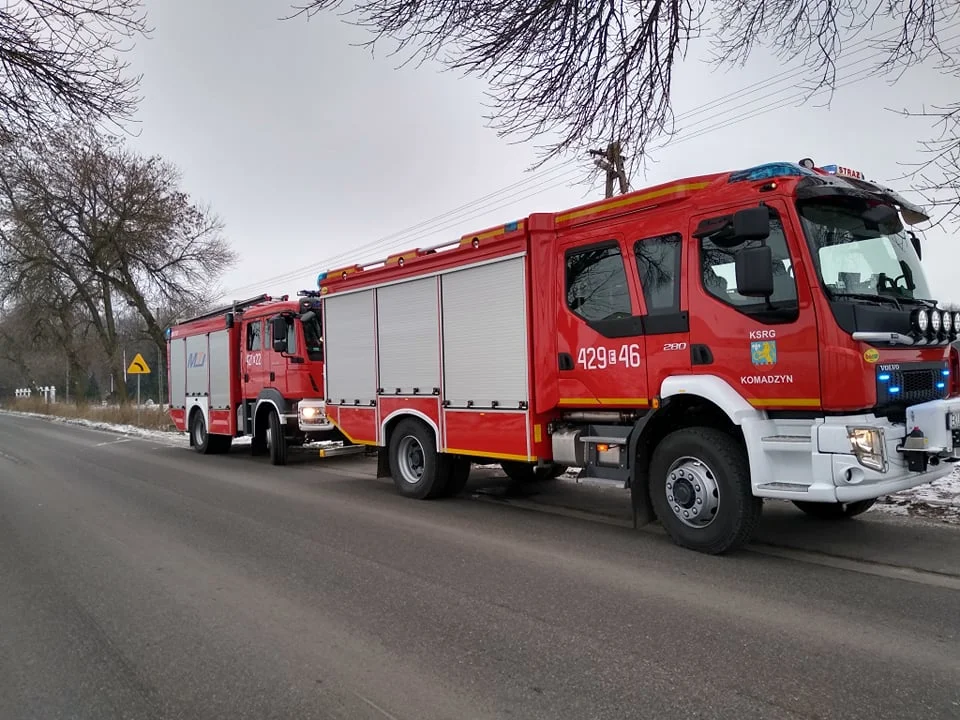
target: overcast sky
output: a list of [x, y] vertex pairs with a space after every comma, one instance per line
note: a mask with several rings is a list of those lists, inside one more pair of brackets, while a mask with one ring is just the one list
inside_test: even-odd
[[[395, 69], [396, 60], [349, 45], [368, 36], [329, 14], [310, 19], [278, 20], [290, 7], [288, 0], [148, 0], [152, 38], [140, 42], [131, 59], [144, 78], [135, 145], [142, 152], [162, 155], [183, 169], [185, 190], [218, 212], [241, 259], [220, 283], [231, 299], [315, 287], [316, 272], [356, 261], [372, 261], [398, 249], [427, 246], [538, 211], [556, 211], [602, 196], [602, 189], [569, 184], [582, 178], [582, 166], [572, 158], [533, 175], [523, 172], [535, 159], [534, 147], [509, 143], [484, 126], [483, 85], [431, 67]], [[929, 69], [914, 69], [895, 86], [870, 76], [872, 50], [852, 45], [838, 66], [842, 84], [830, 107], [796, 107], [798, 78], [770, 58], [758, 55], [743, 69], [713, 70], [694, 57], [676, 73], [674, 101], [677, 114], [687, 114], [688, 132], [657, 154], [645, 177], [631, 177], [633, 189], [701, 173], [737, 169], [765, 162], [812, 157], [818, 164], [841, 163], [905, 191], [900, 163], [922, 160], [918, 141], [931, 136], [928, 126], [884, 110], [956, 100], [960, 86]], [[946, 232], [932, 231], [925, 234], [924, 262], [933, 291], [941, 301], [960, 301], [952, 240]], [[960, 22], [941, 30], [946, 46], [960, 46]]]

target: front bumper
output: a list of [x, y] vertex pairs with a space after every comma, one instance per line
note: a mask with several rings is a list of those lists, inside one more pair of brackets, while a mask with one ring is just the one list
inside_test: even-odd
[[[907, 424], [893, 422], [873, 415], [865, 415], [821, 418], [804, 426], [767, 422], [755, 446], [759, 450], [750, 452], [751, 468], [754, 473], [754, 494], [758, 496], [819, 502], [849, 502], [877, 498], [931, 482], [948, 475], [958, 464], [954, 458], [960, 451], [960, 397], [926, 402], [907, 409]], [[850, 433], [853, 428], [860, 430], [874, 430], [883, 438], [874, 448], [882, 458], [867, 457], [866, 463], [854, 451]]]

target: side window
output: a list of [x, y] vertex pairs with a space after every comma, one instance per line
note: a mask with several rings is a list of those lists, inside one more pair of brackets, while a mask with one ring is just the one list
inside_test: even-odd
[[250, 322], [247, 326], [246, 347], [248, 351], [262, 350], [261, 339], [261, 335], [262, 321], [260, 320]]
[[648, 314], [679, 312], [680, 303], [681, 252], [682, 238], [678, 233], [639, 240], [634, 247], [640, 280]]
[[748, 315], [767, 316], [771, 319], [789, 319], [783, 315], [784, 311], [795, 311], [798, 307], [798, 298], [791, 260], [781, 219], [774, 209], [770, 209], [770, 234], [766, 241], [772, 252], [774, 283], [774, 292], [769, 299], [743, 296], [736, 291], [735, 257], [739, 248], [722, 248], [715, 244], [708, 235], [700, 240], [700, 255], [702, 284], [708, 294]]
[[588, 321], [596, 321], [632, 315], [632, 311], [623, 257], [617, 244], [606, 244], [602, 246], [568, 252], [566, 259], [566, 293], [568, 306], [574, 313]]

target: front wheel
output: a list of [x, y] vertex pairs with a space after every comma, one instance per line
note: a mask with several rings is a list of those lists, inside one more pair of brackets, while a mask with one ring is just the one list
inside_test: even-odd
[[742, 445], [732, 436], [719, 430], [704, 427], [681, 429], [666, 436], [654, 450], [650, 466], [650, 496], [658, 517], [669, 535], [678, 545], [709, 554], [720, 554], [736, 549], [750, 540], [761, 513], [763, 500], [752, 495], [748, 461]]
[[267, 433], [267, 442], [271, 463], [278, 466], [287, 464], [288, 448], [284, 433], [284, 428], [276, 411], [271, 410], [269, 414]]
[[794, 505], [803, 512], [815, 518], [827, 520], [835, 520], [851, 518], [868, 511], [876, 503], [876, 499], [869, 499], [846, 503], [823, 503], [800, 501], [794, 501]]

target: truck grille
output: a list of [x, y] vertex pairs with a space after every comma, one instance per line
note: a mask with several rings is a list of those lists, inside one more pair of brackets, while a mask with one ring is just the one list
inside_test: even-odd
[[947, 397], [949, 378], [943, 374], [947, 367], [947, 363], [912, 363], [878, 367], [877, 374], [878, 405], [911, 405]]

